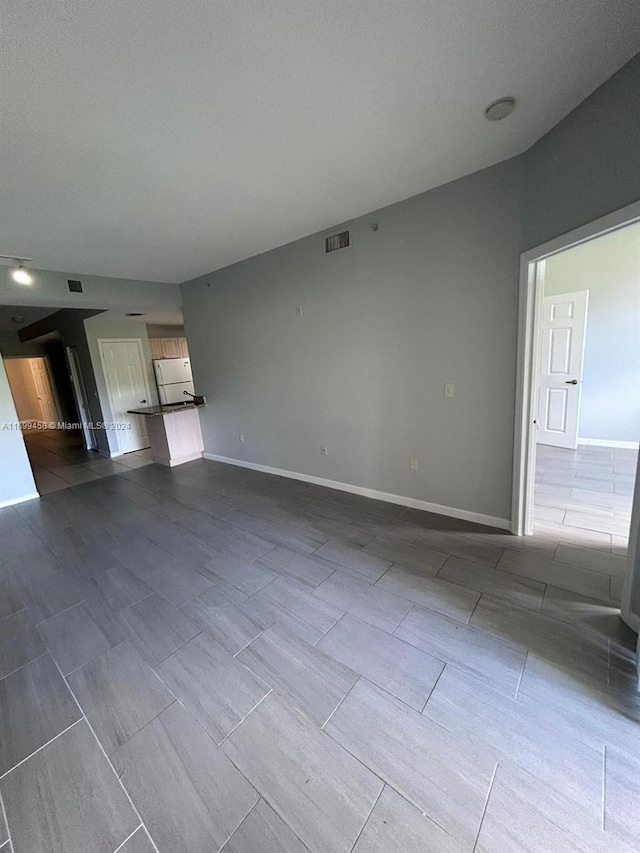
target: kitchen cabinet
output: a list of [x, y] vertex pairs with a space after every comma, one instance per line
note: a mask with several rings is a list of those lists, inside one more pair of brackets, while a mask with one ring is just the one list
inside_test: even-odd
[[163, 337], [161, 338], [149, 338], [152, 359], [177, 358], [188, 358], [189, 356], [186, 337]]

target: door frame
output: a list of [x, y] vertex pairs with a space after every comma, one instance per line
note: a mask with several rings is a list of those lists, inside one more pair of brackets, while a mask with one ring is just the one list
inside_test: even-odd
[[[18, 355], [14, 356], [5, 356], [3, 361], [27, 361], [31, 362], [35, 359], [44, 359], [48, 379], [53, 398], [53, 400], [57, 415], [56, 422], [61, 424], [63, 420], [57, 389], [53, 375], [49, 357], [46, 355]], [[32, 371], [31, 365], [29, 366]]]
[[513, 470], [511, 532], [516, 535], [531, 535], [533, 526], [533, 497], [535, 478], [538, 381], [538, 371], [540, 356], [540, 335], [542, 324], [542, 301], [544, 294], [545, 260], [553, 255], [634, 223], [640, 221], [640, 200], [521, 254], [520, 263], [518, 315], [516, 395]]
[[[143, 347], [141, 338], [98, 338], [97, 342], [110, 409], [111, 418], [114, 419], [114, 410], [112, 388], [109, 380], [109, 376], [104, 357], [103, 344], [114, 343], [135, 343], [139, 353], [143, 379], [146, 391], [147, 400], [152, 400], [151, 395], [149, 381]], [[118, 450], [117, 454], [112, 453], [111, 455], [124, 455], [125, 452], [132, 452], [130, 451], [123, 451], [121, 445], [119, 431], [114, 429]], [[148, 433], [145, 426], [145, 432], [148, 438]]]
[[97, 445], [93, 429], [87, 425], [91, 422], [91, 415], [86, 387], [79, 358], [78, 345], [67, 345], [65, 349], [66, 360], [70, 376], [73, 393], [77, 409], [86, 450], [97, 450]]

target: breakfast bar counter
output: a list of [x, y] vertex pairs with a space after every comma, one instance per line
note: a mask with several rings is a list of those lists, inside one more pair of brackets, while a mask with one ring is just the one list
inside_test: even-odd
[[148, 433], [154, 462], [171, 468], [203, 457], [203, 443], [198, 410], [205, 404], [186, 403], [177, 405], [162, 405], [128, 410], [128, 413], [147, 418], [146, 428]]

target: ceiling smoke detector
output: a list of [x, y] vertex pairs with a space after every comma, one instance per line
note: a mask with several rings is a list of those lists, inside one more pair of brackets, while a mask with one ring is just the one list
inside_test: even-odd
[[485, 111], [485, 117], [490, 121], [499, 121], [504, 119], [513, 113], [516, 103], [514, 97], [505, 97], [495, 101], [488, 106]]

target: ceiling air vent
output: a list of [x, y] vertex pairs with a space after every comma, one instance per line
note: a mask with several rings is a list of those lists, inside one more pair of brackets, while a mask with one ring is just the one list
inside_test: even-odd
[[68, 287], [70, 292], [82, 293], [83, 291], [82, 282], [79, 280], [68, 280]]
[[328, 253], [349, 247], [350, 243], [350, 235], [348, 230], [330, 236], [325, 238], [325, 253]]

